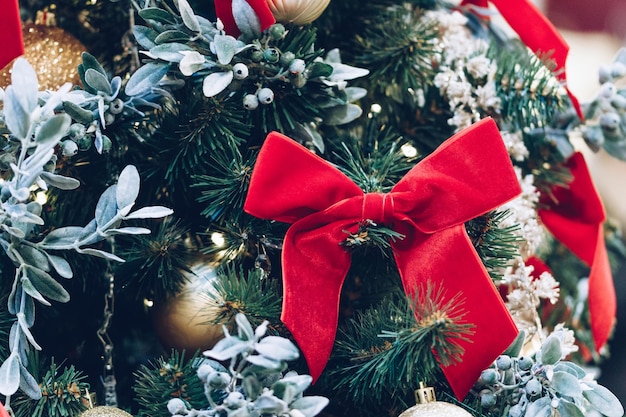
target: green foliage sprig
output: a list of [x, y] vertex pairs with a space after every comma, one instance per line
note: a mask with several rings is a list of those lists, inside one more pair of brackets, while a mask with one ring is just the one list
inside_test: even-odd
[[110, 261], [121, 262], [121, 258], [101, 248], [93, 248], [94, 244], [121, 234], [149, 234], [149, 229], [134, 227], [121, 227], [123, 221], [129, 219], [160, 218], [173, 213], [170, 209], [158, 206], [141, 208], [131, 213], [139, 193], [140, 180], [137, 168], [128, 165], [120, 174], [116, 184], [111, 185], [101, 195], [95, 209], [95, 217], [85, 227], [75, 226], [60, 227], [42, 236], [44, 221], [41, 217], [42, 206], [34, 197], [32, 190], [48, 190], [49, 186], [71, 191], [79, 186], [79, 180], [56, 174], [57, 146], [69, 133], [72, 118], [58, 109], [69, 94], [69, 84], [40, 101], [36, 73], [25, 59], [17, 59], [13, 67], [11, 84], [4, 93], [2, 114], [7, 130], [4, 139], [12, 145], [5, 149], [5, 160], [12, 160], [0, 193], [0, 245], [8, 258], [15, 266], [15, 275], [8, 301], [8, 311], [17, 318], [10, 331], [9, 342], [10, 354], [0, 367], [0, 393], [10, 396], [20, 388], [29, 396], [37, 400], [42, 395], [37, 382], [27, 369], [27, 355], [31, 348], [41, 349], [30, 330], [35, 322], [35, 301], [50, 306], [50, 301], [69, 302], [70, 295], [52, 275], [68, 279], [74, 277], [70, 263], [54, 252], [68, 250], [103, 258]]
[[312, 379], [309, 375], [299, 375], [292, 371], [282, 375], [287, 366], [286, 361], [297, 359], [300, 353], [295, 345], [287, 339], [277, 336], [265, 336], [268, 326], [266, 321], [254, 330], [243, 313], [234, 317], [238, 327], [236, 336], [232, 335], [224, 328], [225, 338], [221, 340], [210, 350], [206, 351], [204, 355], [215, 360], [228, 362], [228, 369], [205, 363], [198, 367], [198, 376], [204, 384], [208, 407], [204, 410], [191, 409], [182, 399], [176, 398], [169, 401], [167, 407], [172, 415], [220, 416], [225, 415], [231, 417], [292, 416], [315, 417], [328, 403], [328, 398], [317, 396], [303, 396], [303, 391], [310, 386]]
[[249, 111], [250, 120], [265, 133], [275, 129], [285, 133], [298, 130], [304, 133], [307, 122], [321, 122], [326, 124], [335, 125], [348, 123], [361, 115], [361, 109], [354, 102], [365, 95], [364, 89], [345, 86], [347, 81], [366, 75], [369, 71], [342, 64], [337, 50], [330, 52], [322, 59], [323, 50], [314, 48], [315, 32], [312, 28], [291, 28], [287, 31], [282, 24], [275, 24], [257, 39], [248, 39], [244, 36], [237, 39], [224, 33], [222, 26], [194, 13], [187, 0], [178, 0], [175, 7], [170, 7], [164, 2], [157, 7], [139, 8], [139, 14], [149, 26], [134, 26], [134, 36], [151, 61], [142, 66], [129, 80], [126, 90], [136, 93], [168, 74], [172, 79], [191, 84], [202, 92], [209, 107], [214, 100], [218, 102], [236, 100], [240, 107]]
[[474, 391], [480, 400], [481, 412], [488, 416], [499, 416], [506, 415], [511, 417], [550, 416], [556, 414], [563, 417], [582, 417], [592, 410], [596, 411], [607, 417], [620, 417], [624, 415], [624, 409], [615, 395], [589, 377], [584, 369], [572, 362], [565, 360], [566, 353], [563, 348], [563, 330], [553, 333], [545, 339], [539, 351], [532, 356], [518, 356], [519, 350], [502, 355], [496, 360], [492, 368], [483, 371]]
[[133, 388], [140, 407], [138, 417], [169, 417], [171, 413], [167, 412], [167, 403], [173, 398], [178, 398], [193, 407], [201, 408], [206, 402], [204, 394], [204, 386], [197, 376], [198, 367], [205, 361], [196, 354], [187, 360], [184, 352], [172, 351], [169, 358], [161, 358], [146, 365], [142, 365], [135, 374], [137, 381]]

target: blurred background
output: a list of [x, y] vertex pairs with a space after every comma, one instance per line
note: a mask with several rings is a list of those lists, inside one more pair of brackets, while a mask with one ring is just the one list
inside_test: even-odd
[[[544, 0], [538, 4], [550, 19], [559, 29], [571, 47], [567, 65], [569, 86], [573, 93], [583, 102], [593, 99], [599, 90], [600, 84], [592, 81], [598, 79], [598, 70], [600, 66], [610, 64], [620, 48], [626, 46], [626, 0]], [[603, 199], [608, 214], [612, 221], [618, 223], [623, 233], [626, 232], [626, 162], [615, 159], [602, 150], [594, 154], [584, 145], [579, 149], [584, 152], [597, 188]], [[626, 268], [624, 264], [614, 277], [618, 299], [618, 323], [613, 340], [610, 345], [611, 357], [602, 366], [599, 382], [611, 390], [622, 402], [626, 403], [626, 328]]]

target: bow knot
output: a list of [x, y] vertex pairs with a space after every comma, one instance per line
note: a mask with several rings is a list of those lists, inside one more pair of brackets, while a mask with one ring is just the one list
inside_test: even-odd
[[368, 193], [363, 195], [362, 200], [361, 220], [370, 220], [376, 224], [389, 224], [393, 222], [394, 218], [394, 202], [392, 194], [378, 193]]
[[480, 375], [515, 338], [517, 330], [501, 298], [467, 235], [464, 222], [490, 211], [518, 195], [521, 190], [504, 144], [494, 120], [484, 119], [452, 137], [414, 167], [387, 193], [365, 193], [339, 170], [287, 137], [275, 132], [269, 134], [260, 151], [251, 179], [243, 210], [257, 217], [292, 223], [285, 236], [282, 253], [283, 305], [281, 320], [291, 332], [308, 363], [311, 376], [316, 380], [322, 372], [332, 352], [339, 316], [339, 303], [343, 282], [350, 268], [350, 254], [341, 244], [346, 238], [345, 230], [351, 230], [365, 219], [389, 226], [405, 238], [390, 242], [404, 289], [408, 296], [418, 296], [426, 285], [439, 286], [446, 290], [442, 303], [457, 303], [463, 297], [464, 321], [473, 326], [475, 339], [457, 343], [464, 352], [458, 364], [441, 366], [457, 397], [463, 398]]

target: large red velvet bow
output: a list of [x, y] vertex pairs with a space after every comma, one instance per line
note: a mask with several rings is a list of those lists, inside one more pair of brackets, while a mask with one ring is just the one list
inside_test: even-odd
[[[232, 36], [237, 37], [242, 33], [236, 23], [233, 10], [233, 0], [215, 0], [214, 3], [217, 17], [222, 21], [226, 33]], [[276, 21], [268, 5], [266, 0], [245, 0], [254, 11], [261, 25], [261, 31], [266, 29], [276, 22]]]
[[491, 119], [484, 119], [450, 138], [406, 174], [388, 194], [365, 193], [344, 174], [324, 160], [288, 138], [276, 132], [269, 133], [257, 159], [244, 208], [247, 212], [257, 217], [292, 223], [286, 234], [282, 254], [284, 295], [282, 319], [303, 352], [315, 381], [321, 374], [331, 354], [336, 333], [341, 287], [350, 266], [350, 254], [339, 244], [348, 237], [345, 231], [356, 232], [359, 222], [367, 219], [391, 227], [406, 237], [391, 244], [406, 294], [413, 296], [418, 293], [418, 288], [430, 282], [446, 289], [445, 302], [460, 294], [463, 300], [464, 319], [475, 326], [473, 341], [459, 343], [465, 351], [459, 363], [442, 368], [457, 398], [463, 398], [484, 369], [507, 348], [517, 334], [517, 329], [466, 233], [464, 222], [487, 212], [515, 197], [521, 190], [496, 125]]
[[616, 297], [603, 231], [603, 223], [605, 219], [605, 211], [601, 200], [594, 186], [582, 153], [576, 153], [564, 164], [570, 169], [573, 179], [567, 187], [555, 186], [552, 191], [554, 199], [543, 198], [548, 207], [539, 211], [540, 218], [553, 235], [573, 252], [577, 257], [590, 266], [588, 300], [592, 332], [596, 349], [600, 350], [608, 340], [614, 323], [616, 312]]
[[7, 66], [11, 61], [24, 53], [19, 8], [17, 0], [0, 0], [0, 39], [2, 42], [2, 47], [0, 47], [0, 70]]
[[[552, 52], [551, 58], [556, 64], [556, 77], [566, 85], [566, 73], [565, 68], [569, 47], [567, 43], [552, 24], [530, 0], [463, 0], [461, 6], [473, 5], [482, 8], [489, 8], [489, 2], [493, 3], [503, 17], [524, 43], [535, 53], [545, 53]], [[582, 111], [578, 100], [566, 86], [566, 90], [574, 108], [580, 119], [584, 119]]]

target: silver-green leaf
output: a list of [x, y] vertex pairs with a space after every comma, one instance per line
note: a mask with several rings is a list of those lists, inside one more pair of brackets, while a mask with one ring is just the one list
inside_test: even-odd
[[622, 417], [624, 414], [624, 409], [618, 398], [608, 389], [601, 385], [593, 383], [585, 382], [591, 389], [583, 391], [583, 395], [592, 407], [602, 414], [608, 417]]
[[0, 393], [7, 396], [15, 393], [19, 387], [20, 379], [20, 360], [16, 352], [12, 352], [11, 354], [0, 367]]
[[329, 401], [327, 398], [319, 396], [307, 396], [298, 399], [290, 405], [291, 408], [299, 410], [306, 417], [313, 417], [320, 413], [324, 408], [328, 405]]
[[160, 206], [147, 206], [149, 207], [144, 207], [133, 212], [124, 217], [126, 219], [139, 219], [156, 218], [160, 218], [168, 216], [172, 214], [173, 210], [166, 207]]
[[201, 31], [199, 22], [193, 10], [187, 1], [188, 0], [178, 0], [178, 6], [180, 14], [184, 23], [186, 27], [195, 32], [199, 32]]
[[35, 136], [35, 140], [38, 146], [44, 149], [54, 147], [63, 137], [67, 135], [71, 122], [71, 118], [66, 114], [62, 113], [53, 116], [48, 119], [38, 128]]
[[157, 85], [160, 80], [166, 75], [169, 69], [169, 63], [158, 63], [150, 62], [139, 68], [130, 78], [125, 88], [125, 93], [130, 96], [140, 95], [141, 94], [147, 92], [152, 88]]
[[112, 91], [110, 83], [106, 76], [95, 70], [90, 68], [86, 70], [85, 75], [85, 80], [88, 85], [92, 88], [100, 92], [102, 92], [108, 95], [111, 95]]
[[207, 97], [211, 97], [215, 96], [225, 90], [229, 86], [233, 79], [234, 75], [232, 71], [227, 71], [225, 72], [221, 72], [209, 74], [203, 81], [203, 94]]
[[134, 165], [129, 165], [124, 168], [120, 174], [117, 182], [116, 193], [115, 195], [118, 208], [123, 208], [135, 202], [139, 194], [140, 186], [140, 177], [137, 169]]
[[30, 265], [25, 266], [28, 277], [36, 289], [45, 297], [63, 303], [70, 301], [70, 295], [57, 281], [46, 272], [40, 269]]

